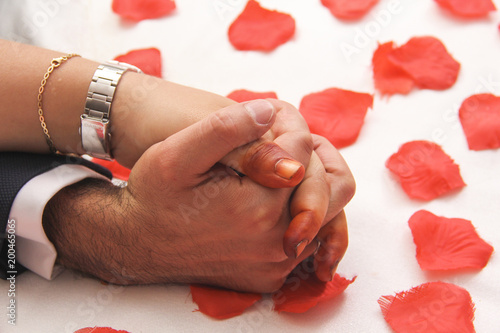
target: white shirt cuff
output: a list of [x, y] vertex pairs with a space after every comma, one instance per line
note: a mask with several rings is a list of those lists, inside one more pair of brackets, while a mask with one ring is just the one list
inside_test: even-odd
[[61, 189], [89, 177], [94, 178], [109, 179], [102, 175], [82, 165], [66, 164], [57, 167], [49, 171], [35, 177], [25, 184], [18, 193], [11, 208], [9, 220], [15, 220], [16, 248], [16, 260], [26, 268], [43, 277], [50, 280], [56, 276], [62, 271], [62, 267], [55, 265], [57, 254], [56, 249], [47, 237], [43, 229], [42, 222], [43, 211], [46, 205], [53, 196]]

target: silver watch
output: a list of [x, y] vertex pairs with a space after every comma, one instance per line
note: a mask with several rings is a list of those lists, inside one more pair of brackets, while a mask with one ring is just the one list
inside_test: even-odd
[[83, 148], [87, 154], [93, 157], [110, 160], [112, 159], [111, 152], [110, 112], [114, 94], [119, 81], [124, 73], [128, 70], [132, 70], [139, 73], [142, 73], [140, 69], [132, 65], [115, 61], [109, 61], [100, 65], [95, 72], [88, 90], [84, 113], [80, 116], [81, 124], [80, 131], [82, 144]]

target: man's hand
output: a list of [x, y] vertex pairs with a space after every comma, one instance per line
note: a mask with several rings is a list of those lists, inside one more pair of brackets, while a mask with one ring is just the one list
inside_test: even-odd
[[[288, 257], [298, 257], [308, 244], [318, 244], [318, 232], [332, 219], [331, 212], [339, 213], [354, 194], [354, 181], [347, 166], [333, 146], [322, 149], [327, 160], [330, 153], [337, 157], [338, 164], [333, 164], [327, 170], [336, 170], [335, 174], [327, 174], [318, 153], [313, 151], [313, 142], [306, 123], [296, 108], [285, 102], [271, 100], [280, 111], [275, 123], [264, 137], [234, 151], [222, 158], [220, 162], [249, 177], [263, 186], [275, 188], [293, 187], [301, 182], [307, 169], [306, 179], [300, 184], [291, 206], [293, 220], [283, 242], [283, 248]], [[117, 95], [112, 116], [117, 129], [126, 130], [114, 135], [115, 155], [121, 162], [133, 165], [147, 147], [166, 138], [165, 133], [176, 132], [205, 117], [221, 107], [235, 103], [220, 96], [130, 72], [130, 76], [123, 81]], [[342, 257], [338, 255], [333, 255], [327, 260], [322, 260], [323, 264], [318, 266], [319, 271], [327, 272], [326, 265], [334, 271], [333, 265]], [[328, 280], [331, 274], [317, 273], [321, 280]], [[133, 94], [138, 90], [145, 90], [146, 94]], [[310, 158], [313, 163], [312, 167], [308, 169]], [[134, 99], [129, 96], [140, 96]], [[134, 124], [131, 128], [126, 126]]]
[[[86, 190], [75, 197], [67, 198], [76, 193], [75, 188], [59, 192], [49, 204], [44, 221], [47, 235], [56, 246], [60, 261], [63, 265], [85, 271], [112, 282], [149, 283], [165, 282], [202, 283], [221, 286], [244, 291], [269, 292], [279, 288], [288, 274], [297, 264], [315, 251], [316, 244], [308, 245], [298, 258], [289, 258], [283, 253], [282, 240], [290, 221], [288, 204], [293, 188], [275, 189], [262, 187], [246, 177], [237, 177], [229, 168], [217, 162], [231, 151], [261, 137], [271, 127], [280, 111], [270, 102], [258, 101], [228, 107], [154, 145], [145, 152], [132, 169], [127, 188], [119, 190], [113, 188], [97, 189], [93, 186], [86, 186]], [[60, 216], [60, 210], [65, 211], [66, 216]]]

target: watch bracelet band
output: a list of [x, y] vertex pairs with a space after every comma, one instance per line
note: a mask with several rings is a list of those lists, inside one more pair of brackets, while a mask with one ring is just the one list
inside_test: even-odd
[[98, 66], [94, 74], [88, 90], [84, 112], [81, 117], [81, 124], [80, 131], [82, 142], [82, 146], [86, 153], [93, 157], [110, 160], [112, 159], [110, 142], [111, 138], [109, 118], [113, 99], [115, 91], [122, 76], [126, 71], [131, 70], [141, 73], [140, 69], [132, 65], [115, 61], [109, 61]]

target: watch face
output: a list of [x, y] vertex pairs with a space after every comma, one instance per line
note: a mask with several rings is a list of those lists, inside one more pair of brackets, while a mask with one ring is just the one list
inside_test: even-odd
[[110, 145], [109, 120], [102, 120], [90, 117], [85, 114], [81, 116], [81, 135], [83, 148], [89, 155], [100, 158], [111, 159], [110, 152]]

